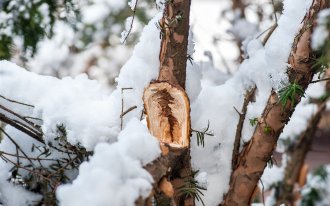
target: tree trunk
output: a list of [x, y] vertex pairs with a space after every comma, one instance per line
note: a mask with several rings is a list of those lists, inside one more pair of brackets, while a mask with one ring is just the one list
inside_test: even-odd
[[189, 28], [190, 0], [174, 0], [166, 2], [163, 17], [158, 23], [162, 37], [160, 55], [160, 70], [158, 79], [150, 84], [145, 90], [143, 98], [148, 127], [152, 135], [159, 139], [162, 150], [162, 156], [150, 164], [145, 167], [152, 175], [155, 181], [153, 197], [158, 204], [169, 205], [194, 205], [194, 198], [183, 193], [180, 188], [186, 183], [185, 179], [190, 178], [191, 170], [189, 149], [190, 139], [190, 105], [188, 97], [185, 90], [187, 51]]
[[[267, 164], [270, 159], [277, 142], [279, 136], [294, 111], [290, 101], [284, 106], [280, 105], [278, 99], [278, 95], [274, 90], [269, 98], [269, 99], [265, 109], [252, 137], [248, 144], [243, 149], [240, 156], [237, 167], [233, 168], [233, 172], [231, 176], [230, 188], [221, 205], [226, 206], [240, 206], [249, 205], [251, 202], [251, 197], [264, 170]], [[305, 90], [312, 78], [313, 72], [311, 68], [311, 62], [312, 52], [310, 46], [310, 39], [312, 31], [311, 23], [315, 23], [316, 18], [318, 13], [321, 9], [326, 7], [326, 0], [314, 0], [310, 9], [303, 20], [303, 26], [295, 39], [289, 59], [291, 67], [288, 72], [290, 82], [299, 84]], [[299, 102], [301, 97], [296, 96], [296, 102]]]

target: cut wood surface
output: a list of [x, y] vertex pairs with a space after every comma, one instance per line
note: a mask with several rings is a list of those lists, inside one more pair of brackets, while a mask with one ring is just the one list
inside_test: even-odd
[[166, 82], [156, 82], [151, 84], [144, 92], [144, 102], [145, 108], [147, 115], [147, 121], [148, 127], [152, 135], [158, 138], [160, 142], [168, 144], [174, 147], [188, 147], [189, 143], [190, 131], [190, 126], [189, 115], [190, 111], [189, 102], [188, 98], [185, 92], [180, 88], [172, 85]]

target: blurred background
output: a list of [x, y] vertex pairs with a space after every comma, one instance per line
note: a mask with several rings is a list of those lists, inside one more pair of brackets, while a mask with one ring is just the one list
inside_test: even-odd
[[[133, 47], [137, 43], [142, 30], [145, 24], [160, 11], [161, 1], [147, 0], [60, 0], [56, 1], [48, 0], [0, 0], [0, 59], [9, 60], [31, 71], [60, 78], [86, 73], [90, 79], [98, 80], [111, 92], [116, 86], [115, 79], [124, 63], [131, 56]], [[282, 13], [283, 7], [283, 0], [192, 0], [191, 9], [191, 28], [195, 45], [195, 51], [193, 58], [201, 70], [215, 69], [218, 75], [222, 75], [221, 83], [232, 76], [237, 71], [242, 60], [248, 58], [246, 44], [253, 39], [264, 39]], [[307, 205], [315, 205], [322, 200], [321, 205], [330, 205], [328, 180], [324, 177], [330, 172], [328, 165], [330, 161], [330, 112], [324, 112], [317, 126], [316, 132], [312, 134], [313, 138], [311, 146], [308, 150], [300, 176], [304, 181], [296, 183], [301, 183], [299, 191], [301, 202]], [[265, 196], [276, 196], [276, 191], [280, 191], [282, 178], [286, 167], [281, 163], [289, 154], [289, 148], [294, 144], [293, 137], [282, 136], [279, 149], [274, 155], [273, 169], [267, 169], [264, 189], [270, 192], [257, 192], [255, 202], [262, 202]], [[297, 137], [304, 132], [304, 126], [296, 136]], [[317, 181], [323, 180], [322, 185]], [[214, 80], [213, 84], [220, 84]]]

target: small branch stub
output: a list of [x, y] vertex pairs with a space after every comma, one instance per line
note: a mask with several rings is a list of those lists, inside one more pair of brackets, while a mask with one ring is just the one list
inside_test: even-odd
[[179, 86], [175, 85], [165, 82], [155, 82], [150, 84], [150, 86], [145, 89], [143, 100], [144, 100], [144, 104], [147, 114], [147, 121], [148, 127], [152, 135], [159, 139], [160, 142], [167, 144], [173, 147], [183, 148], [189, 146], [190, 129], [190, 110], [189, 101], [187, 96], [184, 90]]

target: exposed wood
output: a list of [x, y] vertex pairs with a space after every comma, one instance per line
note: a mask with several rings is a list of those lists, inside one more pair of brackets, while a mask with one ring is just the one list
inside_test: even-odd
[[167, 178], [163, 177], [159, 184], [159, 188], [165, 195], [169, 197], [173, 197], [174, 195], [174, 189], [172, 183], [167, 180]]
[[160, 142], [168, 144], [174, 147], [188, 147], [189, 143], [190, 131], [190, 112], [189, 101], [187, 96], [185, 92], [181, 89], [170, 84], [166, 82], [160, 82], [158, 83], [153, 83], [145, 90], [143, 100], [144, 98], [144, 104], [147, 116], [148, 127], [152, 135], [158, 138]]
[[[274, 90], [268, 100], [268, 101], [265, 109], [250, 141], [243, 149], [240, 156], [238, 166], [232, 174], [231, 179], [230, 188], [221, 205], [226, 206], [241, 206], [250, 205], [252, 194], [255, 189], [260, 178], [272, 154], [277, 142], [279, 136], [295, 109], [291, 105], [290, 101], [283, 107], [278, 100], [278, 95]], [[302, 86], [305, 90], [312, 79], [313, 72], [311, 68], [311, 62], [312, 52], [310, 46], [310, 39], [312, 31], [311, 24], [315, 23], [316, 18], [319, 11], [326, 6], [325, 0], [314, 0], [312, 5], [305, 17], [302, 23], [302, 28], [299, 32], [294, 42], [292, 50], [289, 59], [291, 67], [288, 72], [290, 82], [295, 82]], [[300, 102], [300, 97], [296, 96], [296, 102]], [[265, 132], [265, 128], [270, 128], [270, 132]]]
[[297, 181], [299, 185], [300, 189], [301, 188], [305, 185], [307, 181], [307, 177], [309, 169], [309, 165], [307, 164], [303, 164], [299, 173], [298, 179]]

